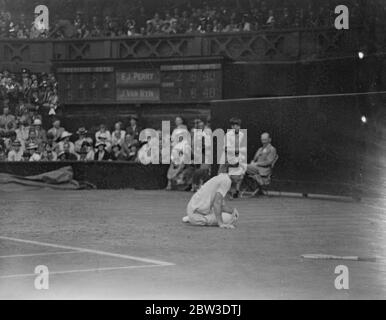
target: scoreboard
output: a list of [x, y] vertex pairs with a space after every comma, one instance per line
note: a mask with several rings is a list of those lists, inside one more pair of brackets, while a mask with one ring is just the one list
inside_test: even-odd
[[59, 82], [59, 93], [61, 101], [65, 103], [98, 103], [115, 102], [140, 103], [181, 102], [195, 102], [222, 99], [222, 65], [218, 63], [211, 64], [169, 64], [161, 65], [156, 68], [126, 68], [104, 67], [74, 67], [56, 68]]
[[173, 65], [161, 66], [161, 96], [164, 101], [198, 101], [220, 99], [222, 98], [222, 79], [221, 64], [197, 64], [195, 65]]

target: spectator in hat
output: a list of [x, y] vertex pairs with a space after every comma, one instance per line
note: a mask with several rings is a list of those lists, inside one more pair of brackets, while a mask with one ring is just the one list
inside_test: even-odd
[[28, 146], [33, 144], [38, 146], [38, 148], [39, 150], [42, 145], [42, 141], [41, 140], [37, 138], [36, 132], [32, 126], [29, 131], [28, 138], [24, 144]]
[[54, 141], [58, 141], [62, 135], [65, 130], [62, 126], [61, 128], [61, 123], [59, 119], [54, 119], [52, 124], [53, 126], [52, 128], [48, 130], [48, 133], [50, 133], [53, 135], [54, 139]]
[[94, 161], [94, 159], [95, 153], [91, 143], [90, 142], [85, 140], [82, 144], [79, 154], [80, 157], [79, 160], [84, 161]]
[[109, 153], [111, 150], [111, 145], [112, 147], [111, 140], [109, 142], [108, 137], [109, 136], [105, 133], [101, 133], [99, 136], [99, 141], [97, 142], [103, 142], [105, 146], [105, 148]]
[[138, 146], [139, 146], [138, 142], [131, 144], [129, 148], [129, 151], [126, 158], [127, 161], [136, 162], [138, 161]]
[[72, 137], [72, 134], [66, 131], [64, 131], [61, 136], [58, 143], [57, 142], [56, 148], [57, 152], [62, 153], [60, 152], [64, 151], [64, 144], [69, 144], [69, 150], [71, 153], [75, 153], [75, 147], [74, 143], [70, 141], [70, 137]]
[[46, 141], [47, 139], [46, 131], [42, 128], [42, 121], [39, 119], [35, 119], [33, 123], [33, 127], [36, 133], [36, 136], [38, 140], [42, 141]]
[[115, 161], [122, 161], [126, 160], [126, 158], [122, 151], [121, 145], [117, 144], [116, 144], [112, 146], [112, 150], [110, 156], [110, 160]]
[[19, 140], [15, 140], [12, 144], [12, 149], [9, 151], [8, 156], [8, 161], [13, 162], [17, 162], [22, 161], [23, 153], [22, 145]]
[[106, 143], [111, 143], [111, 134], [109, 130], [108, 131], [105, 124], [101, 124], [99, 129], [100, 130], [95, 133], [95, 141], [97, 142], [101, 141], [100, 137], [102, 134], [103, 138], [103, 141]]
[[61, 161], [77, 161], [79, 156], [72, 151], [71, 150], [71, 146], [69, 141], [64, 141], [63, 144], [63, 148], [60, 152], [58, 156], [58, 159]]
[[30, 156], [29, 161], [32, 162], [36, 162], [41, 161], [41, 155], [38, 151], [39, 146], [35, 143], [30, 143], [29, 145], [28, 143], [27, 149], [29, 152]]
[[93, 145], [93, 140], [89, 137], [86, 136], [88, 132], [84, 127], [80, 127], [77, 132], [78, 138], [75, 142], [75, 152], [78, 153], [79, 153], [85, 141], [89, 142], [89, 144]]
[[141, 129], [138, 125], [138, 118], [136, 115], [132, 115], [131, 117], [130, 115], [129, 125], [126, 130], [126, 134], [130, 134], [135, 140], [139, 140], [139, 135], [141, 131]]
[[95, 153], [94, 158], [95, 161], [106, 161], [110, 160], [110, 156], [109, 152], [106, 149], [106, 143], [102, 141], [98, 141], [95, 146], [97, 150]]

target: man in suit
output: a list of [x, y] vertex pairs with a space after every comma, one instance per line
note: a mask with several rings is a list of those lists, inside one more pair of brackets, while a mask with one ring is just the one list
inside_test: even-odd
[[130, 123], [126, 130], [126, 134], [130, 134], [134, 139], [139, 140], [139, 135], [141, 131], [137, 123], [138, 121], [138, 117], [134, 115], [130, 117]]
[[253, 176], [257, 182], [260, 187], [269, 183], [270, 178], [272, 171], [272, 166], [277, 158], [277, 153], [275, 148], [271, 144], [271, 136], [267, 133], [263, 133], [261, 136], [262, 147], [259, 148], [250, 164], [247, 166], [247, 170], [246, 172], [247, 176]]

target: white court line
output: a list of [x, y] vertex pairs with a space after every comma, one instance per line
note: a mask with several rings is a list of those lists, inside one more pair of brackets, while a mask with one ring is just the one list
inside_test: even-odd
[[[169, 266], [165, 264], [163, 265], [158, 265], [154, 264], [152, 265], [141, 265], [135, 266], [113, 267], [96, 268], [88, 269], [71, 270], [63, 271], [59, 271], [49, 272], [49, 275], [56, 275], [67, 274], [78, 273], [95, 272], [110, 271], [119, 270], [130, 269], [151, 268]], [[0, 276], [0, 279], [23, 278], [28, 277], [35, 277], [38, 275], [34, 273], [30, 273], [32, 274], [20, 274], [10, 275]]]
[[0, 240], [6, 240], [18, 242], [43, 246], [63, 249], [76, 251], [83, 252], [91, 253], [104, 256], [108, 256], [117, 258], [133, 260], [162, 266], [171, 266], [176, 264], [163, 261], [145, 258], [114, 253], [97, 250], [82, 248], [55, 244], [42, 242], [38, 241], [27, 240], [15, 238], [10, 237], [0, 236]]
[[0, 256], [0, 260], [2, 258], [10, 258], [27, 257], [42, 256], [55, 255], [64, 254], [79, 253], [83, 253], [80, 251], [62, 251], [60, 252], [50, 252], [42, 253], [26, 254], [22, 254], [10, 255]]

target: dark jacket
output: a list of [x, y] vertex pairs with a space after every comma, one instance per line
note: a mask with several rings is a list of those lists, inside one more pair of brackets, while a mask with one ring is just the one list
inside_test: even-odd
[[[105, 151], [103, 156], [102, 161], [106, 161], [110, 159], [110, 155], [109, 152]], [[95, 151], [94, 159], [95, 161], [99, 161], [99, 151], [97, 151], [96, 153]]]

